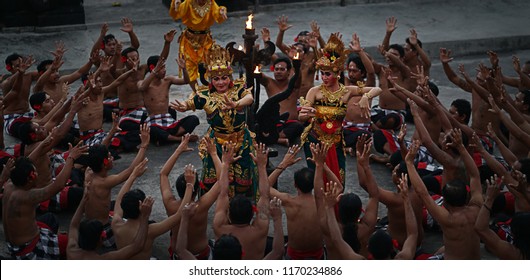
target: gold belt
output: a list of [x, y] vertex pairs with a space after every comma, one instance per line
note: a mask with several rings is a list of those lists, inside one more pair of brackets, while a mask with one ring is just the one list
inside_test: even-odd
[[[245, 132], [242, 128], [242, 130], [228, 134], [219, 132], [214, 132], [214, 136], [217, 140], [218, 143], [222, 145], [226, 142], [230, 141], [234, 143], [242, 144], [243, 142]], [[238, 151], [240, 147], [240, 146], [237, 147]]]
[[202, 47], [206, 43], [207, 39], [211, 37], [210, 32], [209, 30], [205, 31], [195, 31], [187, 29], [186, 28], [186, 32], [183, 33], [186, 39], [187, 39], [194, 49], [198, 49]]

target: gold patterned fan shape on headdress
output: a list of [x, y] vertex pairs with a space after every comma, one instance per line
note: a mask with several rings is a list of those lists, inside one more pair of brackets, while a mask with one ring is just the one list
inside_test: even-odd
[[207, 53], [205, 61], [207, 65], [207, 70], [206, 77], [209, 78], [217, 76], [232, 75], [233, 71], [231, 66], [233, 57], [230, 54], [228, 50], [215, 43], [214, 43]]
[[336, 33], [332, 33], [328, 41], [323, 49], [321, 49], [317, 52], [317, 56], [316, 69], [323, 71], [331, 71], [336, 73], [344, 70], [346, 60], [351, 50], [345, 48], [344, 44], [341, 40]]

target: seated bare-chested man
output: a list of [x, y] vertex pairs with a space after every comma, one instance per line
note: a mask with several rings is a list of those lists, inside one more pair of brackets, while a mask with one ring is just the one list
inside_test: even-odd
[[[149, 124], [151, 128], [151, 140], [158, 145], [170, 142], [182, 141], [183, 135], [192, 133], [195, 127], [199, 125], [199, 120], [197, 116], [191, 115], [185, 117], [177, 121], [175, 115], [170, 114], [169, 109], [169, 92], [171, 85], [182, 85], [190, 83], [184, 59], [179, 57], [176, 61], [183, 72], [183, 79], [176, 76], [166, 76], [165, 60], [158, 56], [152, 56], [148, 58], [147, 63], [150, 75], [138, 83], [139, 90], [143, 93], [144, 103], [149, 115], [145, 122]], [[198, 135], [192, 135], [189, 139], [193, 142], [198, 140]]]

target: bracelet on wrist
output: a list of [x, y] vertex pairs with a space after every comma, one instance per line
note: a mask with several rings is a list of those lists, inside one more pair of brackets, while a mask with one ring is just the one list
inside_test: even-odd
[[489, 207], [484, 203], [483, 206], [487, 211], [488, 209], [488, 211], [491, 215], [492, 211], [490, 207]]
[[285, 170], [285, 168], [278, 166], [274, 169]]

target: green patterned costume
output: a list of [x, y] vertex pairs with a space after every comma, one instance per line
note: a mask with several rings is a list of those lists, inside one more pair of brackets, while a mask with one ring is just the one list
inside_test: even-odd
[[[193, 109], [202, 109], [206, 112], [207, 120], [210, 126], [206, 135], [213, 139], [217, 147], [217, 151], [220, 159], [222, 155], [222, 144], [229, 141], [236, 143], [236, 155], [242, 158], [235, 162], [230, 166], [229, 173], [229, 194], [231, 198], [235, 194], [243, 194], [255, 201], [258, 187], [257, 168], [249, 154], [254, 151], [253, 142], [255, 134], [248, 130], [246, 122], [246, 111], [244, 108], [239, 110], [234, 109], [226, 110], [221, 110], [224, 103], [224, 94], [212, 92], [207, 87], [203, 86], [198, 88], [196, 94], [186, 101], [188, 108]], [[203, 162], [203, 167], [201, 179], [207, 190], [211, 188], [217, 180], [216, 170], [213, 161], [207, 151], [205, 146], [201, 144], [199, 147], [199, 154]], [[229, 99], [236, 101], [251, 93], [251, 91], [245, 88], [245, 79], [243, 78], [234, 81], [234, 86], [230, 88], [226, 94]]]

